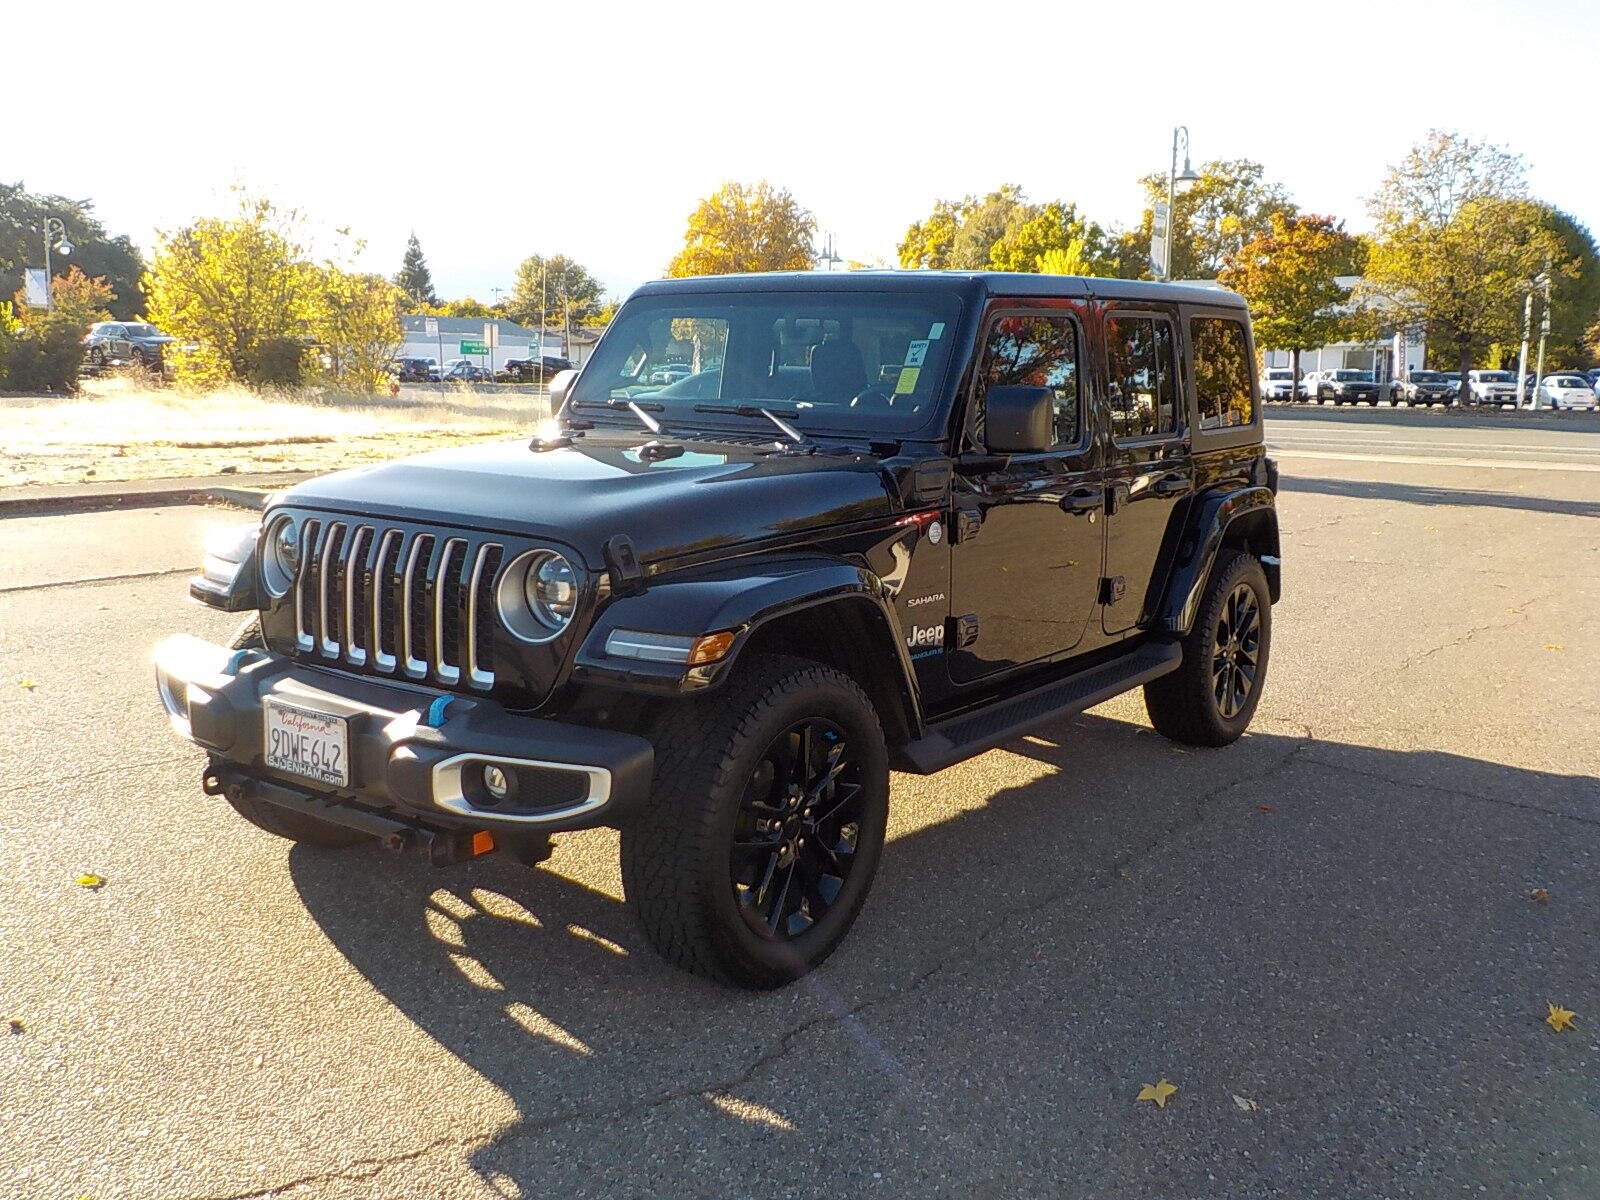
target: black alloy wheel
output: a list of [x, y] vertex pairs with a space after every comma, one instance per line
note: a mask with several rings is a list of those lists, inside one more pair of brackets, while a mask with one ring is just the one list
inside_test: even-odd
[[1216, 628], [1212, 661], [1212, 695], [1223, 719], [1233, 720], [1247, 703], [1255, 685], [1261, 642], [1261, 609], [1254, 590], [1248, 583], [1239, 583], [1229, 594]]
[[841, 893], [856, 862], [865, 792], [860, 767], [842, 730], [832, 721], [810, 717], [792, 725], [773, 740], [750, 774], [737, 814], [730, 860], [731, 885], [742, 916], [759, 935], [785, 941], [804, 933], [819, 921]]

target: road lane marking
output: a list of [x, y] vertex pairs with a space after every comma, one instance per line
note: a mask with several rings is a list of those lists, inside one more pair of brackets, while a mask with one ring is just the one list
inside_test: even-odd
[[1411, 455], [1390, 455], [1324, 452], [1269, 447], [1281, 456], [1324, 460], [1386, 463], [1394, 464], [1491, 469], [1496, 470], [1528, 470], [1592, 473], [1600, 473], [1600, 463], [1562, 463], [1534, 460], [1509, 461], [1501, 459], [1434, 457]]

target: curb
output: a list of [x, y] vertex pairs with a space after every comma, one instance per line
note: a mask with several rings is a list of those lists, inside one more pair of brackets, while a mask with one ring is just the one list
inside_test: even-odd
[[283, 472], [274, 474], [135, 481], [102, 484], [60, 485], [13, 489], [14, 495], [0, 490], [0, 519], [153, 507], [179, 504], [220, 503], [259, 510], [271, 494], [319, 473], [315, 472]]

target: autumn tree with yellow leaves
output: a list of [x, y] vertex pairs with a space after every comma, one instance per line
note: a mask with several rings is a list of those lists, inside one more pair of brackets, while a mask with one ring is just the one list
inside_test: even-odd
[[667, 271], [671, 277], [808, 269], [814, 266], [815, 219], [788, 191], [762, 180], [752, 185], [729, 181], [699, 204], [689, 218], [683, 249], [672, 259]]

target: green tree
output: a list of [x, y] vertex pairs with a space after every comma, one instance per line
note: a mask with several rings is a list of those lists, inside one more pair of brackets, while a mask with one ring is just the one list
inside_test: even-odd
[[1014, 212], [1000, 238], [990, 246], [988, 265], [992, 270], [1038, 272], [1046, 270], [1041, 261], [1046, 259], [1058, 265], [1070, 262], [1076, 269], [1069, 273], [1090, 276], [1112, 276], [1117, 267], [1106, 233], [1100, 226], [1079, 216], [1074, 205], [1054, 201], [1038, 206], [1025, 206]]
[[[1198, 181], [1175, 195], [1171, 225], [1171, 277], [1175, 279], [1214, 279], [1231, 253], [1235, 255], [1250, 241], [1270, 232], [1272, 213], [1292, 214], [1297, 211], [1283, 186], [1265, 181], [1263, 165], [1247, 160], [1215, 160], [1201, 165]], [[1139, 179], [1148, 199], [1138, 227], [1121, 235], [1122, 275], [1149, 273], [1149, 249], [1155, 202], [1166, 200], [1168, 183], [1166, 174], [1150, 174]]]
[[493, 319], [505, 314], [494, 306], [486, 304], [469, 295], [458, 299], [449, 300], [430, 307], [426, 311], [428, 315], [451, 317]]
[[1257, 344], [1263, 348], [1290, 350], [1293, 379], [1300, 379], [1300, 352], [1335, 341], [1349, 321], [1343, 307], [1347, 295], [1335, 276], [1352, 274], [1363, 252], [1359, 242], [1345, 232], [1341, 223], [1324, 216], [1278, 214], [1270, 214], [1270, 230], [1247, 243], [1227, 258], [1218, 281], [1243, 295], [1249, 303]]
[[209, 385], [224, 383], [279, 384], [299, 382], [310, 314], [318, 291], [316, 270], [306, 259], [302, 220], [297, 212], [280, 210], [266, 199], [241, 196], [237, 213], [232, 218], [206, 218], [172, 234], [161, 234], [146, 282], [149, 318], [181, 343], [195, 346], [192, 351], [174, 356], [174, 373], [184, 381]]
[[1564, 253], [1561, 239], [1547, 226], [1547, 210], [1527, 200], [1520, 159], [1499, 147], [1472, 142], [1456, 134], [1433, 131], [1399, 163], [1390, 167], [1379, 189], [1368, 202], [1377, 229], [1357, 298], [1367, 308], [1392, 324], [1426, 328], [1430, 350], [1450, 351], [1461, 379], [1461, 395], [1467, 395], [1466, 375], [1475, 357], [1496, 343], [1510, 343], [1520, 335], [1522, 296], [1541, 270], [1563, 275], [1576, 271], [1576, 263]]
[[4, 377], [0, 384], [5, 390], [23, 392], [68, 393], [75, 391], [85, 352], [82, 340], [92, 322], [109, 319], [108, 306], [116, 299], [104, 279], [89, 277], [75, 265], [51, 280], [52, 305], [48, 308], [24, 306], [18, 293], [19, 328], [15, 318], [0, 318], [0, 324], [13, 330], [6, 338]]
[[788, 191], [761, 180], [752, 186], [730, 181], [700, 202], [688, 220], [684, 246], [671, 261], [667, 273], [674, 277], [753, 272], [810, 269], [814, 264], [815, 219]]
[[[1587, 328], [1600, 310], [1600, 248], [1588, 229], [1567, 213], [1547, 204], [1538, 204], [1540, 225], [1561, 243], [1557, 261], [1566, 261], [1567, 269], [1553, 272], [1550, 303], [1550, 333], [1547, 350], [1547, 364], [1569, 364], [1587, 358], [1585, 338]], [[1534, 319], [1536, 329], [1541, 316], [1542, 295], [1536, 295]]]
[[349, 272], [331, 263], [320, 269], [314, 310], [311, 319], [311, 333], [328, 357], [327, 380], [341, 390], [371, 394], [388, 388], [388, 365], [403, 343], [402, 316], [409, 303], [405, 291], [376, 275]]
[[409, 237], [401, 268], [394, 280], [395, 285], [401, 289], [409, 306], [419, 309], [438, 305], [439, 301], [435, 292], [429, 269], [416, 235], [413, 230]]
[[914, 268], [1036, 272], [1045, 258], [1057, 266], [1069, 260], [1088, 276], [1114, 274], [1116, 264], [1108, 235], [1099, 225], [1081, 216], [1073, 204], [1060, 201], [1032, 204], [1018, 185], [1006, 184], [983, 196], [969, 195], [959, 200], [938, 200], [928, 218], [911, 224], [898, 248], [901, 267]]
[[528, 257], [519, 265], [513, 290], [506, 307], [507, 315], [518, 323], [536, 328], [541, 320], [556, 326], [585, 323], [599, 311], [603, 290], [601, 284], [582, 265], [562, 254], [547, 257], [535, 254]]
[[0, 184], [0, 276], [9, 281], [19, 278], [24, 266], [43, 267], [45, 217], [61, 219], [67, 240], [73, 245], [71, 255], [52, 254], [52, 274], [63, 277], [76, 265], [88, 278], [103, 278], [114, 295], [109, 311], [114, 319], [129, 320], [140, 314], [142, 304], [139, 283], [145, 267], [138, 250], [126, 236], [109, 236], [87, 201], [73, 201], [60, 196], [29, 193], [20, 184]]

